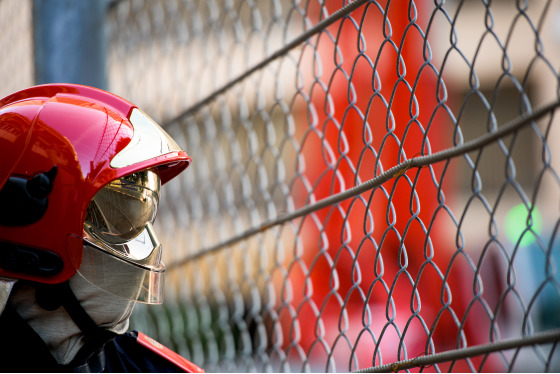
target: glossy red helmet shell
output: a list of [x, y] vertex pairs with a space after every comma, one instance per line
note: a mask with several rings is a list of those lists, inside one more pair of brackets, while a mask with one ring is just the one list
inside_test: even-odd
[[0, 243], [9, 243], [54, 254], [62, 260], [63, 268], [54, 275], [44, 276], [22, 273], [0, 267], [0, 276], [50, 283], [60, 283], [73, 276], [82, 261], [83, 247], [82, 237], [86, 210], [93, 196], [107, 183], [132, 173], [147, 169], [153, 170], [160, 176], [162, 184], [176, 176], [188, 166], [191, 160], [188, 155], [177, 147], [172, 147], [158, 154], [142, 154], [140, 147], [127, 151], [127, 162], [111, 166], [111, 160], [129, 145], [135, 134], [140, 135], [129, 119], [137, 106], [121, 98], [105, 91], [85, 86], [70, 84], [52, 84], [33, 87], [20, 91], [0, 100], [0, 191], [10, 177], [28, 178], [57, 169], [48, 198], [48, 207], [42, 217], [34, 223], [22, 225], [0, 225]]

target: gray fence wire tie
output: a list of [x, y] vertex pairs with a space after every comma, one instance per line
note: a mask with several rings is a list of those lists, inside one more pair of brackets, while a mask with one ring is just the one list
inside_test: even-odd
[[271, 228], [304, 216], [326, 207], [334, 205], [342, 201], [378, 187], [390, 179], [403, 175], [408, 169], [422, 167], [453, 158], [483, 147], [531, 123], [560, 106], [560, 99], [541, 107], [528, 114], [522, 115], [502, 126], [493, 132], [485, 134], [460, 145], [431, 154], [411, 158], [391, 168], [377, 176], [363, 183], [349, 189], [323, 199], [289, 213], [279, 216], [274, 220], [268, 221], [257, 227], [252, 228], [239, 235], [232, 237], [228, 240], [202, 250], [181, 260], [172, 263], [168, 266], [169, 270], [232, 245]]
[[168, 124], [176, 122], [185, 117], [199, 110], [210, 103], [217, 97], [230, 89], [256, 72], [262, 69], [275, 60], [285, 55], [291, 50], [303, 43], [314, 35], [319, 33], [335, 22], [341, 19], [363, 5], [372, 0], [355, 0], [332, 14], [328, 17], [294, 39], [262, 61], [227, 83], [203, 99], [191, 106], [171, 120], [167, 121], [163, 128]]
[[496, 342], [467, 347], [424, 356], [420, 356], [415, 358], [378, 366], [352, 371], [355, 373], [372, 373], [395, 372], [409, 369], [415, 367], [427, 366], [439, 363], [457, 360], [490, 353], [529, 346], [551, 343], [560, 341], [560, 329], [556, 329], [514, 339], [509, 339]]

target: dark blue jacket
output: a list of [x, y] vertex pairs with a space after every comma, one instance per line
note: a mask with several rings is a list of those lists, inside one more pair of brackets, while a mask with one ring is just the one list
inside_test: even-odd
[[101, 331], [95, 336], [90, 337], [71, 363], [67, 365], [60, 365], [51, 355], [46, 345], [35, 331], [14, 311], [7, 306], [0, 318], [0, 371], [5, 372], [140, 372], [203, 372], [200, 368], [142, 333], [134, 330], [121, 335], [106, 331]]

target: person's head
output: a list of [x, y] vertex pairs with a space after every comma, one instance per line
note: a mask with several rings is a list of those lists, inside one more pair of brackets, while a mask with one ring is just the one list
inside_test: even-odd
[[192, 160], [154, 121], [128, 101], [102, 90], [74, 84], [54, 84], [33, 87], [20, 91], [0, 100], [0, 276], [48, 284], [64, 283], [77, 272], [90, 282], [116, 295], [127, 299], [150, 303], [162, 303], [164, 265], [161, 261], [161, 247], [152, 229], [158, 206], [160, 186], [182, 172]]

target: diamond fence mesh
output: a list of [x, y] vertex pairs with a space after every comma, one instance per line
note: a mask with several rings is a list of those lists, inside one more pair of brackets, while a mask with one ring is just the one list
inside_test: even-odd
[[[164, 247], [168, 271], [166, 302], [162, 307], [137, 307], [132, 324], [209, 371], [329, 371], [560, 371], [560, 240], [559, 119], [555, 112], [560, 103], [560, 4], [553, 1], [415, 0], [296, 1], [278, 0], [111, 0], [107, 14], [109, 45], [107, 67], [110, 90], [132, 101], [162, 124], [194, 160], [189, 169], [164, 187], [156, 228]], [[9, 52], [1, 62], [5, 94], [32, 84], [31, 1], [1, 0], [0, 14], [9, 31], [0, 40]]]
[[133, 323], [209, 371], [353, 371], [357, 370], [468, 371], [554, 371], [559, 369], [560, 290], [558, 229], [560, 200], [557, 107], [559, 96], [559, 5], [551, 1], [200, 1], [123, 1], [114, 2], [109, 11], [110, 43], [108, 66], [110, 89], [136, 103], [161, 122], [194, 159], [189, 170], [165, 188], [157, 226], [165, 246], [169, 273], [165, 307], [138, 309]]

